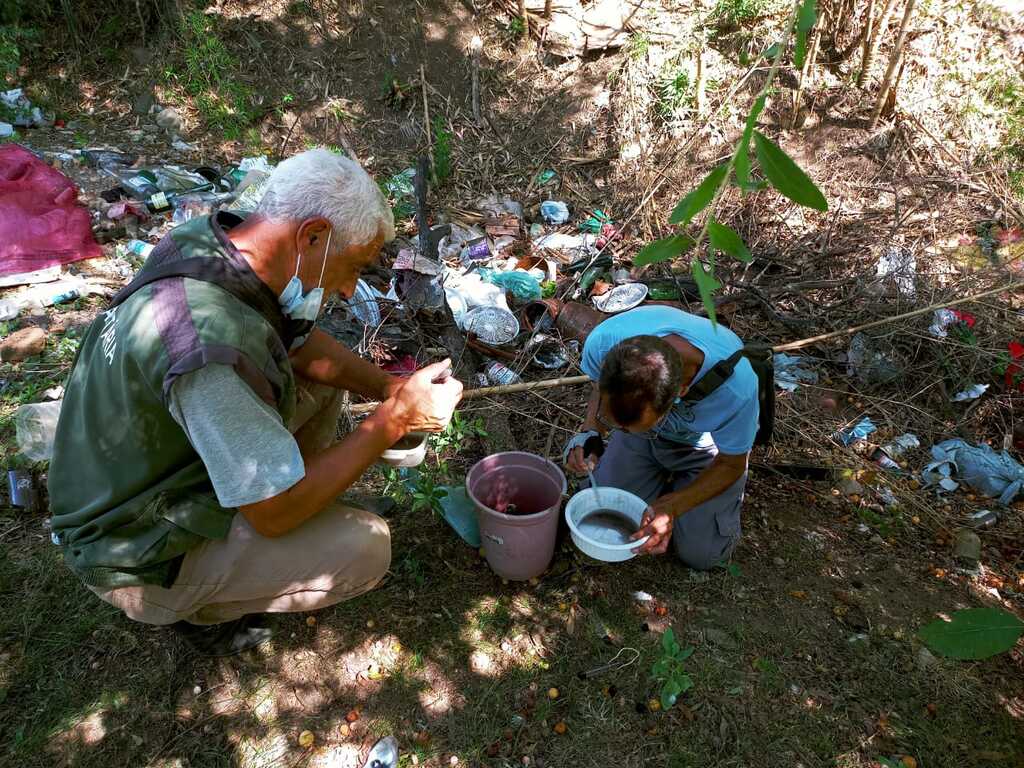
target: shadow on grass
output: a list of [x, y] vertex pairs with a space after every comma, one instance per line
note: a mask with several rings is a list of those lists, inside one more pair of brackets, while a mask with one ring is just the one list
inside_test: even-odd
[[[131, 623], [93, 597], [61, 566], [52, 547], [26, 534], [3, 564], [5, 700], [0, 705], [0, 735], [18, 766], [190, 765], [356, 765], [376, 738], [390, 732], [424, 765], [446, 765], [453, 754], [465, 765], [502, 765], [528, 756], [536, 765], [819, 765], [864, 766], [868, 755], [914, 754], [924, 765], [974, 765], [979, 753], [1013, 758], [1020, 721], [1012, 670], [1020, 665], [1006, 656], [968, 667], [933, 660], [923, 665], [911, 640], [915, 627], [956, 602], [949, 589], [909, 591], [899, 564], [847, 544], [827, 551], [802, 538], [804, 527], [828, 530], [835, 522], [828, 513], [797, 514], [785, 489], [759, 484], [753, 495], [776, 505], [790, 532], [784, 535], [751, 520], [740, 554], [741, 576], [721, 571], [696, 576], [666, 558], [607, 567], [581, 561], [566, 546], [539, 585], [504, 584], [437, 519], [404, 513], [392, 520], [395, 547], [393, 574], [378, 591], [308, 616], [280, 616], [273, 644], [242, 659], [195, 659], [168, 631]], [[658, 656], [659, 635], [641, 626], [672, 623], [682, 642], [698, 647], [688, 666], [696, 686], [669, 712], [649, 713], [644, 704], [658, 693], [649, 669]], [[832, 590], [853, 583], [875, 623], [862, 639], [833, 615]], [[638, 662], [585, 680], [578, 675], [608, 662], [622, 647], [640, 651]], [[658, 618], [632, 597], [635, 590], [651, 592], [669, 613]], [[310, 751], [297, 745], [303, 729], [315, 733]], [[560, 720], [569, 726], [563, 737], [552, 731]], [[784, 555], [785, 567], [772, 566], [772, 556]]]

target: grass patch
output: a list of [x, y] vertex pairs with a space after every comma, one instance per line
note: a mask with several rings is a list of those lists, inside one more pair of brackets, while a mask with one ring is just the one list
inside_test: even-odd
[[996, 124], [1001, 125], [1003, 134], [1000, 148], [997, 153], [1007, 162], [1010, 185], [1015, 196], [1020, 200], [1024, 200], [1024, 79], [1014, 71], [988, 75], [983, 86], [983, 95], [996, 112]]
[[214, 18], [198, 10], [190, 12], [184, 16], [181, 29], [182, 45], [180, 53], [180, 67], [170, 67], [164, 71], [164, 82], [192, 100], [204, 124], [208, 129], [220, 131], [229, 140], [242, 139], [246, 129], [257, 117], [252, 88], [237, 79], [241, 68], [239, 61], [228, 49], [216, 30]]
[[686, 68], [676, 62], [668, 65], [663, 69], [657, 84], [658, 99], [657, 104], [658, 112], [662, 119], [670, 121], [679, 116], [680, 112], [689, 107], [693, 100], [695, 95], [691, 84], [689, 72]]
[[711, 18], [721, 25], [740, 26], [766, 16], [774, 14], [780, 6], [778, 0], [718, 0], [711, 14]]

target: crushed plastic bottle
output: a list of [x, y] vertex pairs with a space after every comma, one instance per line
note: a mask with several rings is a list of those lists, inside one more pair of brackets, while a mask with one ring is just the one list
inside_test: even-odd
[[508, 385], [521, 383], [522, 379], [516, 372], [501, 363], [496, 361], [493, 361], [485, 367], [484, 372], [489, 382], [495, 385]]

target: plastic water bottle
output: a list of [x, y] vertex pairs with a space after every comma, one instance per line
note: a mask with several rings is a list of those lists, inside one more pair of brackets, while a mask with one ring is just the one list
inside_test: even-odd
[[137, 239], [131, 239], [127, 245], [128, 251], [143, 258], [147, 258], [156, 246]]
[[41, 302], [43, 306], [50, 306], [68, 303], [80, 298], [81, 294], [77, 289], [72, 288], [62, 292], [45, 297]]
[[509, 385], [519, 383], [522, 381], [520, 376], [514, 371], [501, 363], [496, 361], [493, 361], [485, 367], [485, 374], [490, 382], [496, 385]]

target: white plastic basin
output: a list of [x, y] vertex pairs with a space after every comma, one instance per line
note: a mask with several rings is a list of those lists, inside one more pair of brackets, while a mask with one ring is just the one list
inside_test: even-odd
[[385, 450], [381, 457], [382, 461], [394, 467], [401, 468], [416, 467], [424, 461], [427, 449], [428, 434], [420, 432], [411, 432], [396, 444]]
[[606, 562], [621, 562], [636, 556], [633, 550], [646, 543], [647, 537], [634, 541], [628, 540], [628, 533], [620, 526], [606, 524], [612, 521], [606, 515], [587, 520], [589, 516], [600, 510], [613, 510], [638, 529], [648, 504], [636, 495], [620, 489], [611, 487], [587, 488], [575, 494], [566, 505], [565, 516], [573, 542], [579, 550], [591, 557]]

